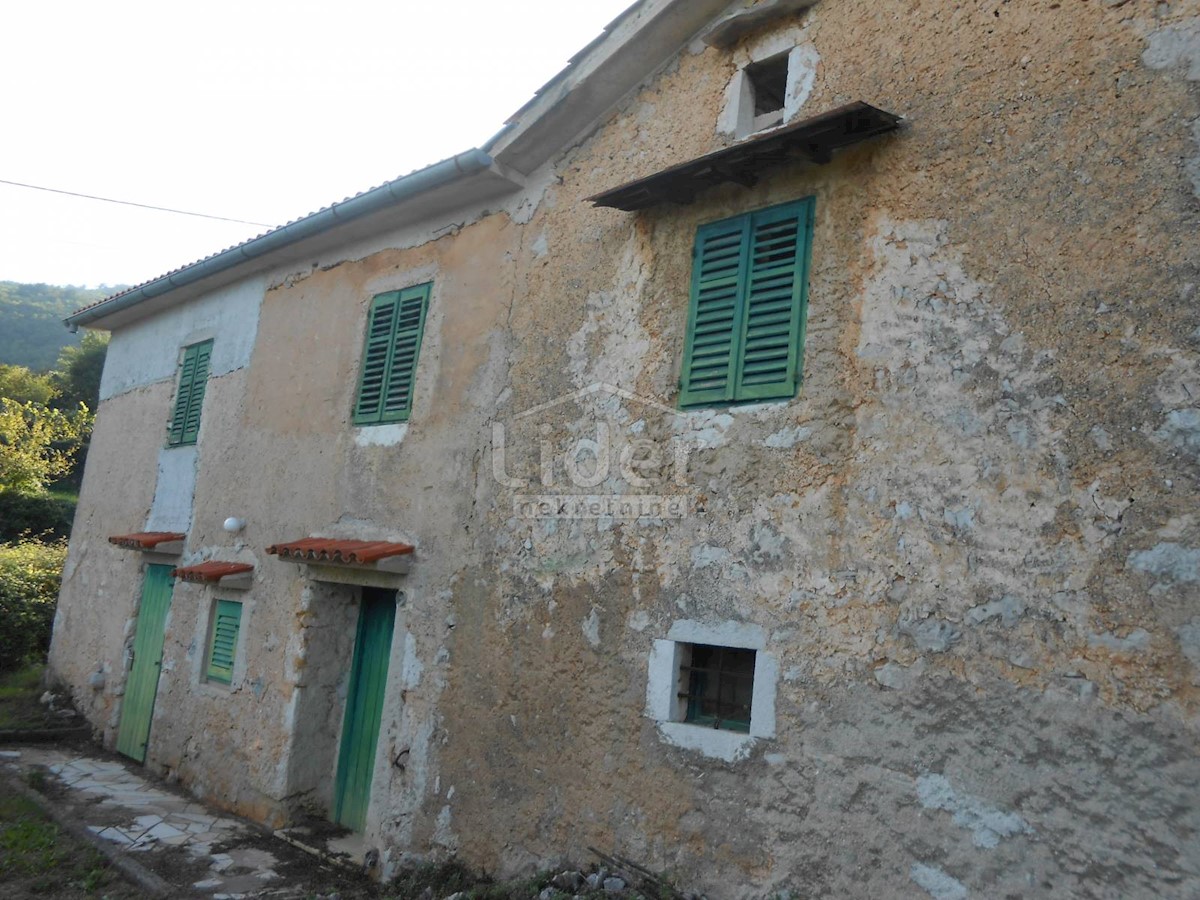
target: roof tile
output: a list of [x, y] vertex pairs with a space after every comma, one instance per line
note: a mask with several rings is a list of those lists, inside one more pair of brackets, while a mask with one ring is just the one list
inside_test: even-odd
[[130, 549], [144, 550], [153, 550], [158, 544], [180, 541], [186, 539], [186, 534], [175, 532], [145, 532], [111, 536], [107, 539], [112, 544]]
[[312, 537], [297, 541], [275, 544], [267, 548], [266, 552], [277, 555], [282, 559], [301, 563], [322, 562], [356, 565], [370, 565], [384, 558], [414, 553], [414, 546], [404, 543], [378, 541], [344, 540]]
[[188, 582], [199, 583], [212, 583], [219, 582], [223, 577], [250, 572], [254, 570], [253, 564], [217, 561], [213, 560], [189, 566], [177, 567], [171, 573], [172, 577]]

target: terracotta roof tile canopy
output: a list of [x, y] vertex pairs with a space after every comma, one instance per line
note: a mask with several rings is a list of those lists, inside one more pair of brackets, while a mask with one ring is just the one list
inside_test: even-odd
[[145, 532], [110, 536], [108, 539], [110, 543], [125, 548], [146, 551], [155, 550], [159, 545], [175, 543], [184, 541], [186, 537], [185, 533], [167, 532]]
[[407, 543], [319, 538], [308, 538], [299, 541], [274, 544], [265, 549], [267, 553], [278, 555], [280, 559], [301, 563], [317, 563], [368, 566], [386, 559], [411, 555], [415, 548]]
[[742, 142], [587, 198], [596, 205], [630, 211], [641, 210], [663, 202], [690, 203], [699, 192], [719, 184], [734, 182], [747, 186], [755, 184], [764, 169], [796, 159], [822, 164], [831, 162], [833, 151], [897, 129], [901, 121], [900, 117], [860, 101], [787, 125], [775, 128]]
[[193, 565], [175, 568], [171, 573], [172, 577], [188, 582], [199, 583], [218, 583], [225, 577], [247, 574], [253, 571], [254, 566], [250, 564], [218, 561], [208, 561]]

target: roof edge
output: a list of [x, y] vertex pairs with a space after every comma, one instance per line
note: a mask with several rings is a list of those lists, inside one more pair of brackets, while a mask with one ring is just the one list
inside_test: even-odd
[[117, 294], [75, 312], [62, 320], [72, 332], [146, 301], [258, 259], [292, 244], [331, 230], [340, 225], [403, 202], [411, 198], [491, 168], [493, 164], [492, 156], [482, 150], [474, 148], [396, 179], [274, 229], [215, 254]]
[[637, 0], [607, 25], [603, 33], [570, 58], [568, 64], [507, 120], [504, 127], [482, 146], [485, 151], [523, 175], [528, 175], [595, 127], [627, 97], [699, 35], [736, 0]]

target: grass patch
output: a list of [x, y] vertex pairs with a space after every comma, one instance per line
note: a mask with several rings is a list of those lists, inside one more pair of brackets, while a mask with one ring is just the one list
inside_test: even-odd
[[41, 684], [45, 666], [37, 664], [0, 675], [0, 730], [44, 728], [53, 722], [46, 716], [46, 708], [38, 701], [43, 690]]
[[0, 795], [0, 896], [15, 897], [50, 896], [59, 900], [101, 896], [116, 900], [133, 900], [143, 895], [118, 877], [109, 867], [106, 858], [93, 848], [77, 842], [46, 817], [35, 804], [19, 794]]

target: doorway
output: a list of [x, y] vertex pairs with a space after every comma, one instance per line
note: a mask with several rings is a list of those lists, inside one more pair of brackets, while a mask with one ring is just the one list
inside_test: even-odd
[[333, 821], [357, 831], [361, 831], [365, 824], [383, 708], [396, 612], [396, 591], [363, 587], [339, 753], [333, 802]]
[[148, 741], [162, 663], [166, 619], [170, 604], [172, 592], [171, 565], [148, 564], [146, 571], [137, 621], [131, 666], [125, 688], [118, 734], [117, 751], [139, 762], [145, 762]]

